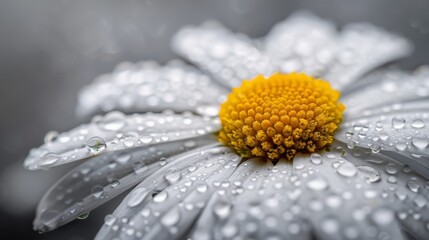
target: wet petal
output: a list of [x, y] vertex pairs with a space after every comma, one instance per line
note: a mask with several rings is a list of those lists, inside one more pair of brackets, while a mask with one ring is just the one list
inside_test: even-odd
[[335, 50], [337, 38], [337, 32], [333, 24], [318, 17], [308, 12], [303, 11], [295, 13], [282, 22], [276, 24], [268, 34], [265, 39], [265, 50], [272, 58], [279, 62], [281, 72], [287, 72], [300, 71], [313, 75], [319, 75], [323, 73], [328, 64], [332, 61], [335, 55]]
[[125, 115], [119, 112], [111, 112], [104, 116], [98, 116], [93, 119], [91, 123], [82, 125], [68, 132], [63, 133], [57, 136], [51, 136], [46, 138], [45, 144], [38, 148], [31, 150], [29, 155], [25, 161], [24, 166], [30, 169], [44, 169], [83, 159], [108, 152], [110, 152], [137, 147], [148, 146], [163, 142], [168, 142], [192, 138], [212, 133], [219, 129], [219, 125], [218, 120], [199, 116], [188, 113], [178, 114], [167, 112], [156, 114], [152, 113], [144, 114]]
[[52, 230], [90, 212], [92, 210], [105, 203], [138, 183], [166, 164], [174, 160], [171, 156], [203, 145], [215, 143], [216, 139], [209, 135], [190, 140], [162, 143], [146, 148], [135, 148], [122, 151], [110, 152], [106, 154], [92, 158], [79, 166], [67, 174], [49, 189], [42, 199], [37, 209], [34, 225], [35, 230], [43, 232]]
[[325, 75], [324, 78], [331, 82], [334, 88], [342, 89], [367, 72], [388, 62], [392, 61], [410, 54], [412, 50], [412, 44], [403, 38], [369, 24], [350, 24], [344, 28], [339, 39], [336, 56], [332, 66]]
[[[106, 223], [97, 235], [96, 239], [112, 239], [118, 236], [122, 239], [130, 239], [141, 238], [143, 235], [146, 239], [179, 238], [184, 234], [192, 224], [195, 217], [197, 217], [199, 212], [204, 206], [205, 202], [213, 191], [212, 186], [215, 182], [228, 177], [236, 167], [241, 158], [227, 148], [219, 146], [213, 146], [206, 149], [183, 154], [179, 158], [183, 164], [176, 164], [177, 160], [171, 164], [168, 164], [137, 186], [124, 200], [111, 216], [118, 221], [113, 224]], [[147, 192], [135, 202], [135, 196], [141, 196], [141, 191]], [[174, 174], [174, 178], [169, 177]]]
[[222, 96], [226, 94], [226, 89], [215, 83], [208, 77], [196, 69], [180, 61], [176, 60], [170, 62], [165, 66], [161, 66], [154, 62], [126, 63], [120, 64], [113, 73], [100, 76], [90, 85], [81, 90], [79, 97], [77, 112], [82, 116], [87, 116], [94, 113], [118, 110], [125, 112], [159, 112], [165, 109], [170, 109], [177, 112], [192, 111], [198, 106], [203, 105], [218, 104], [223, 100]]
[[[341, 125], [341, 129], [336, 134], [335, 138], [347, 144], [350, 149], [358, 146], [371, 149], [373, 152], [388, 151], [397, 152], [411, 157], [416, 161], [412, 164], [406, 162], [416, 171], [425, 176], [429, 176], [429, 162], [420, 156], [429, 156], [428, 152], [429, 138], [429, 129], [427, 125], [429, 115], [427, 105], [424, 109], [412, 110], [399, 110], [395, 111], [390, 109], [385, 113], [380, 109], [370, 112], [368, 116], [361, 117], [352, 119], [348, 119]], [[405, 162], [408, 159], [404, 158]]]
[[235, 87], [241, 85], [242, 79], [250, 79], [259, 74], [267, 75], [271, 75], [277, 68], [267, 55], [260, 50], [254, 42], [246, 36], [240, 34], [236, 34], [231, 32], [219, 23], [215, 22], [207, 22], [199, 26], [195, 27], [191, 26], [184, 28], [177, 33], [173, 39], [172, 44], [173, 48], [180, 56], [184, 57], [204, 70], [210, 73], [221, 83], [227, 87]]
[[[425, 105], [424, 103], [429, 96], [429, 74], [423, 72], [423, 69], [415, 71], [414, 73], [409, 73], [397, 70], [388, 70], [383, 70], [370, 75], [364, 80], [368, 84], [363, 85], [351, 92], [344, 95], [343, 94], [342, 101], [347, 107], [347, 111], [355, 113], [361, 112], [367, 109], [384, 108], [395, 105], [407, 104], [411, 107], [416, 109]], [[422, 100], [423, 104], [417, 102]], [[410, 104], [411, 100], [415, 103]]]

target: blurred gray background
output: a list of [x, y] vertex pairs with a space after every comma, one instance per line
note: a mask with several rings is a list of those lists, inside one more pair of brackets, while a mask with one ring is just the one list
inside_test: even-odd
[[29, 148], [42, 144], [45, 133], [50, 130], [64, 131], [80, 123], [74, 116], [77, 91], [100, 74], [111, 71], [115, 65], [123, 61], [156, 60], [163, 63], [176, 56], [169, 49], [170, 37], [184, 24], [197, 24], [208, 19], [216, 19], [232, 29], [257, 38], [266, 34], [272, 25], [285, 18], [295, 10], [306, 9], [336, 22], [340, 26], [352, 22], [367, 21], [403, 35], [412, 40], [416, 46], [414, 56], [395, 63], [410, 70], [421, 64], [429, 62], [429, 1], [425, 0], [289, 0], [133, 0], [72, 1], [66, 0], [0, 0], [0, 7], [0, 190], [0, 234], [11, 236], [15, 239], [91, 239], [103, 223], [104, 215], [112, 211], [120, 199], [91, 213], [87, 220], [78, 220], [53, 232], [40, 235], [32, 231], [32, 220], [37, 202], [50, 185], [70, 167], [62, 167], [53, 171], [29, 172], [21, 167]]

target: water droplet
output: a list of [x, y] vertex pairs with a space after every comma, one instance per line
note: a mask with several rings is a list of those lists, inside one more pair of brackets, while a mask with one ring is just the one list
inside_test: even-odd
[[180, 211], [178, 207], [176, 206], [164, 215], [161, 219], [161, 223], [165, 226], [171, 227], [172, 226], [176, 225], [180, 220]]
[[365, 178], [368, 182], [372, 183], [380, 181], [381, 178], [379, 172], [375, 169], [369, 166], [357, 166], [357, 168], [359, 171]]
[[115, 223], [116, 219], [114, 216], [109, 214], [110, 215], [106, 215], [104, 221], [105, 224], [109, 226], [113, 225]]
[[59, 161], [60, 157], [59, 155], [52, 153], [47, 153], [41, 158], [38, 164], [39, 166], [44, 167], [52, 166], [53, 165]]
[[91, 191], [93, 196], [96, 198], [98, 198], [102, 197], [102, 196], [104, 192], [104, 188], [102, 186], [96, 185], [98, 186], [94, 186]]
[[316, 153], [312, 153], [314, 154], [311, 154], [310, 159], [312, 163], [316, 165], [320, 165], [322, 163], [322, 159], [320, 154]]
[[415, 128], [419, 129], [425, 127], [425, 124], [423, 120], [421, 119], [417, 119], [413, 120], [413, 121], [411, 125], [414, 129]]
[[45, 136], [44, 141], [45, 143], [49, 143], [55, 141], [57, 138], [59, 134], [58, 132], [54, 131], [49, 131]]
[[154, 139], [150, 136], [141, 136], [143, 137], [139, 137], [141, 138], [139, 139], [142, 143], [147, 144], [152, 142], [153, 140]]
[[172, 170], [168, 171], [164, 177], [167, 182], [171, 185], [179, 181], [181, 177], [181, 175], [180, 171], [175, 169], [170, 169]]
[[400, 151], [402, 151], [406, 150], [407, 146], [407, 143], [401, 139], [398, 139], [396, 143], [395, 144], [396, 149]]
[[329, 186], [328, 182], [323, 178], [321, 177], [317, 177], [307, 182], [307, 187], [310, 189], [317, 191], [321, 191], [327, 189]]
[[407, 185], [408, 189], [412, 191], [413, 192], [417, 193], [419, 191], [420, 187], [419, 183], [415, 180], [411, 180], [407, 182]]
[[418, 149], [423, 150], [427, 148], [429, 144], [429, 142], [428, 138], [424, 135], [417, 135], [411, 139], [412, 144]]
[[130, 207], [134, 207], [140, 204], [145, 198], [149, 192], [146, 188], [142, 187], [139, 188], [135, 189], [134, 189], [131, 194], [129, 198], [128, 199], [127, 205]]
[[159, 203], [164, 202], [168, 197], [168, 195], [166, 191], [164, 191], [157, 194], [157, 195], [153, 197], [154, 202]]
[[77, 219], [83, 220], [87, 218], [88, 218], [89, 214], [89, 212], [87, 212], [80, 214], [77, 218]]
[[106, 149], [106, 142], [101, 138], [96, 136], [89, 139], [88, 140], [86, 144], [88, 151], [92, 154], [98, 154], [102, 152]]
[[399, 116], [394, 116], [391, 121], [392, 125], [395, 129], [402, 129], [405, 125], [406, 120], [403, 117]]
[[331, 234], [338, 232], [339, 228], [339, 224], [337, 220], [332, 218], [328, 218], [323, 220], [322, 219], [321, 226], [324, 232]]
[[221, 231], [224, 237], [230, 239], [237, 235], [238, 233], [238, 229], [236, 225], [234, 224], [229, 223], [222, 227]]
[[231, 206], [228, 201], [221, 200], [215, 203], [213, 210], [215, 215], [221, 219], [225, 219], [228, 218], [231, 212]]
[[110, 112], [112, 113], [108, 113], [105, 117], [101, 119], [98, 123], [100, 127], [101, 128], [108, 131], [117, 131], [121, 129], [125, 126], [125, 116], [123, 113], [119, 112]]
[[348, 162], [345, 162], [345, 163], [338, 167], [337, 172], [341, 175], [347, 177], [351, 177], [355, 175], [356, 175], [357, 171], [356, 167], [352, 164]]
[[381, 209], [377, 209], [372, 213], [371, 217], [372, 219], [377, 225], [386, 226], [390, 224], [391, 224], [394, 219], [394, 214], [391, 210], [383, 208], [379, 208]]
[[396, 167], [392, 165], [390, 165], [390, 164], [386, 166], [386, 172], [393, 175], [397, 173], [398, 171]]

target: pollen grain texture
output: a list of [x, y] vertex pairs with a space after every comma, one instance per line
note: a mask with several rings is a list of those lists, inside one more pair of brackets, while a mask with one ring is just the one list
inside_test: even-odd
[[244, 157], [264, 157], [274, 161], [282, 159], [292, 160], [297, 152], [314, 152], [333, 142], [333, 135], [341, 121], [345, 106], [339, 102], [340, 92], [332, 89], [328, 82], [314, 78], [302, 73], [295, 73], [287, 74], [277, 73], [268, 78], [260, 75], [251, 80], [244, 80], [241, 86], [233, 89], [226, 100], [221, 106], [219, 114], [222, 126], [219, 136], [220, 141], [233, 148]]

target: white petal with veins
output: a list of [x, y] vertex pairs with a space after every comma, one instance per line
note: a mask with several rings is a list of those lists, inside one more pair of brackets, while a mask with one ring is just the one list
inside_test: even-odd
[[90, 85], [82, 89], [79, 96], [77, 109], [78, 115], [85, 116], [95, 113], [116, 110], [127, 112], [159, 112], [165, 109], [170, 109], [178, 112], [189, 111], [193, 111], [197, 106], [211, 104], [218, 104], [222, 102], [226, 93], [226, 89], [212, 81], [208, 76], [203, 74], [196, 69], [178, 60], [169, 62], [166, 66], [161, 66], [154, 62], [128, 63], [121, 63], [113, 73], [100, 76]]
[[91, 123], [82, 125], [68, 132], [63, 133], [57, 136], [56, 139], [46, 143], [40, 147], [31, 150], [29, 155], [25, 161], [24, 166], [30, 169], [44, 169], [87, 158], [92, 156], [109, 152], [138, 147], [144, 147], [163, 142], [168, 142], [192, 138], [212, 133], [218, 130], [219, 126], [218, 120], [207, 117], [203, 117], [191, 114], [192, 113], [175, 114], [171, 112], [125, 115], [119, 112], [112, 112], [102, 116], [98, 116], [93, 119]]

